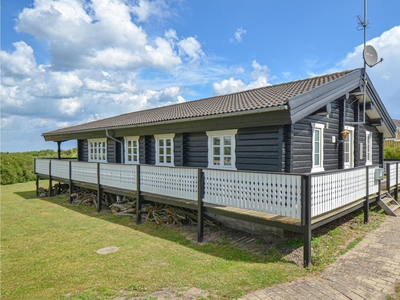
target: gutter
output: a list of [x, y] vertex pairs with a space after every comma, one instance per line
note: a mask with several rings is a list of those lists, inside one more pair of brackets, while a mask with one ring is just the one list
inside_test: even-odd
[[124, 164], [124, 143], [121, 141], [115, 138], [110, 135], [109, 136], [108, 129], [105, 129], [106, 136], [111, 139], [121, 144], [121, 164]]
[[[41, 134], [46, 140], [46, 136], [54, 136], [68, 134], [81, 133], [93, 131], [97, 131], [106, 130], [106, 135], [108, 129], [117, 130], [119, 129], [144, 127], [149, 126], [154, 126], [164, 124], [170, 124], [184, 122], [202, 120], [207, 120], [211, 119], [222, 118], [252, 114], [263, 113], [268, 112], [288, 110], [288, 106], [285, 101], [285, 104], [280, 106], [271, 107], [235, 112], [219, 114], [200, 117], [195, 117], [180, 119], [154, 122], [134, 125], [135, 124], [121, 126], [111, 127], [105, 127], [95, 128], [87, 130], [81, 130], [50, 134]], [[116, 139], [114, 138], [110, 136], [111, 139]]]

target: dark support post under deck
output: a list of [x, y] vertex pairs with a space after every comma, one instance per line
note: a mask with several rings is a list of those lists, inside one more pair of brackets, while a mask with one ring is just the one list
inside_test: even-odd
[[198, 191], [198, 242], [201, 243], [203, 242], [204, 234], [204, 221], [203, 202], [202, 200], [203, 196], [203, 192], [204, 186], [203, 173], [202, 169], [198, 169], [198, 183], [197, 187]]
[[48, 195], [46, 196], [50, 196], [48, 197], [52, 196], [52, 183], [51, 168], [51, 159], [49, 162], [49, 172], [48, 170], [49, 176], [49, 184]]
[[311, 266], [311, 175], [303, 175], [302, 178], [302, 197], [303, 201], [302, 216], [302, 221], [304, 240], [303, 260], [305, 268]]
[[136, 224], [139, 225], [141, 224], [141, 200], [140, 181], [140, 165], [136, 165], [136, 202], [137, 200], [136, 207]]
[[364, 208], [363, 206], [364, 216], [364, 223], [368, 223], [369, 221], [369, 168], [367, 165], [366, 170], [366, 198], [364, 202]]
[[36, 175], [36, 196], [39, 196], [39, 182], [40, 180], [39, 175]]
[[97, 186], [98, 204], [98, 212], [101, 212], [102, 208], [102, 191], [100, 183], [100, 163], [97, 163]]
[[72, 163], [73, 162], [69, 161], [69, 203], [72, 204], [73, 200], [72, 193], [73, 195], [73, 191], [72, 174]]

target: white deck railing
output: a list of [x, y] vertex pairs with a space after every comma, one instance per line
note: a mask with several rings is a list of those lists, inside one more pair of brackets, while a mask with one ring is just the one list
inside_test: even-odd
[[69, 177], [69, 161], [61, 160], [51, 160], [51, 175], [56, 177], [68, 179]]
[[314, 217], [330, 211], [350, 203], [358, 199], [360, 199], [366, 196], [366, 168], [362, 168], [363, 169], [348, 170], [340, 172], [326, 173], [311, 175], [311, 216]]
[[140, 187], [141, 191], [166, 196], [191, 200], [197, 200], [198, 196], [198, 189], [197, 185], [198, 181], [198, 169], [164, 167], [154, 166], [141, 166], [140, 171]]
[[71, 165], [71, 179], [77, 181], [95, 184], [97, 184], [97, 164], [95, 163], [81, 162], [72, 162]]
[[301, 175], [272, 174], [241, 172], [236, 172], [220, 170], [204, 170], [204, 201], [210, 203], [241, 208], [285, 216], [296, 218], [300, 218], [301, 214]]
[[132, 190], [136, 191], [136, 180], [137, 182], [136, 165], [108, 164], [100, 164], [100, 183], [107, 186], [117, 188]]
[[379, 189], [379, 184], [381, 183], [377, 180], [375, 180], [375, 169], [379, 168], [379, 166], [373, 166], [375, 167], [370, 167], [368, 168], [369, 172], [369, 194], [377, 193]]
[[[392, 187], [396, 185], [396, 164], [400, 162], [386, 162], [386, 169], [387, 181], [387, 185], [388, 187]], [[399, 166], [397, 175], [400, 180], [400, 166]]]
[[[229, 206], [295, 218], [301, 218], [303, 200], [302, 179], [310, 176], [311, 186], [311, 216], [315, 217], [351, 203], [366, 196], [366, 173], [368, 169], [369, 177], [369, 195], [378, 192], [379, 182], [374, 177], [376, 166], [361, 168], [331, 172], [299, 175], [293, 174], [250, 172], [206, 169], [200, 170], [204, 173], [203, 202], [225, 206]], [[35, 159], [35, 173], [87, 183], [96, 184], [132, 191], [136, 191], [137, 179], [138, 179], [137, 166], [132, 165], [80, 162], [51, 159]], [[177, 168], [142, 165], [140, 169], [140, 190], [152, 194], [196, 201], [201, 193], [198, 192], [199, 178], [199, 169], [187, 168]], [[388, 175], [390, 186], [396, 185], [396, 168], [394, 162]], [[51, 174], [48, 173], [51, 162]]]
[[36, 158], [35, 161], [35, 173], [39, 174], [48, 175], [49, 175], [49, 169], [50, 159], [44, 159]]

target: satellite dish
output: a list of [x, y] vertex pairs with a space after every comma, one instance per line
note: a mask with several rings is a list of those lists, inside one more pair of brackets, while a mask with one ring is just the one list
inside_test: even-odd
[[369, 45], [365, 46], [363, 53], [364, 60], [366, 64], [370, 67], [372, 67], [377, 64], [378, 59], [377, 54], [377, 52], [374, 47], [373, 47]]

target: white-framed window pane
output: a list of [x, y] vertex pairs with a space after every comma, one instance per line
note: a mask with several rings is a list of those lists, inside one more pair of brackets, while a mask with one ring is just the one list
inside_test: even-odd
[[208, 168], [213, 168], [214, 167], [224, 169], [235, 169], [235, 153], [236, 143], [235, 136], [237, 133], [236, 129], [232, 130], [216, 131], [206, 132], [208, 137]]
[[106, 139], [99, 139], [95, 140], [88, 140], [88, 144], [89, 150], [88, 148], [89, 156], [89, 161], [96, 162], [106, 162], [107, 160], [107, 144]]
[[325, 125], [317, 123], [313, 123], [312, 126], [312, 163], [311, 172], [317, 172], [324, 171], [323, 164], [323, 151], [324, 147], [323, 140], [324, 135], [323, 132]]
[[137, 136], [127, 136], [129, 137], [124, 137], [125, 143], [125, 162], [133, 164], [134, 163], [138, 163], [139, 161], [138, 153], [139, 143], [139, 137]]

